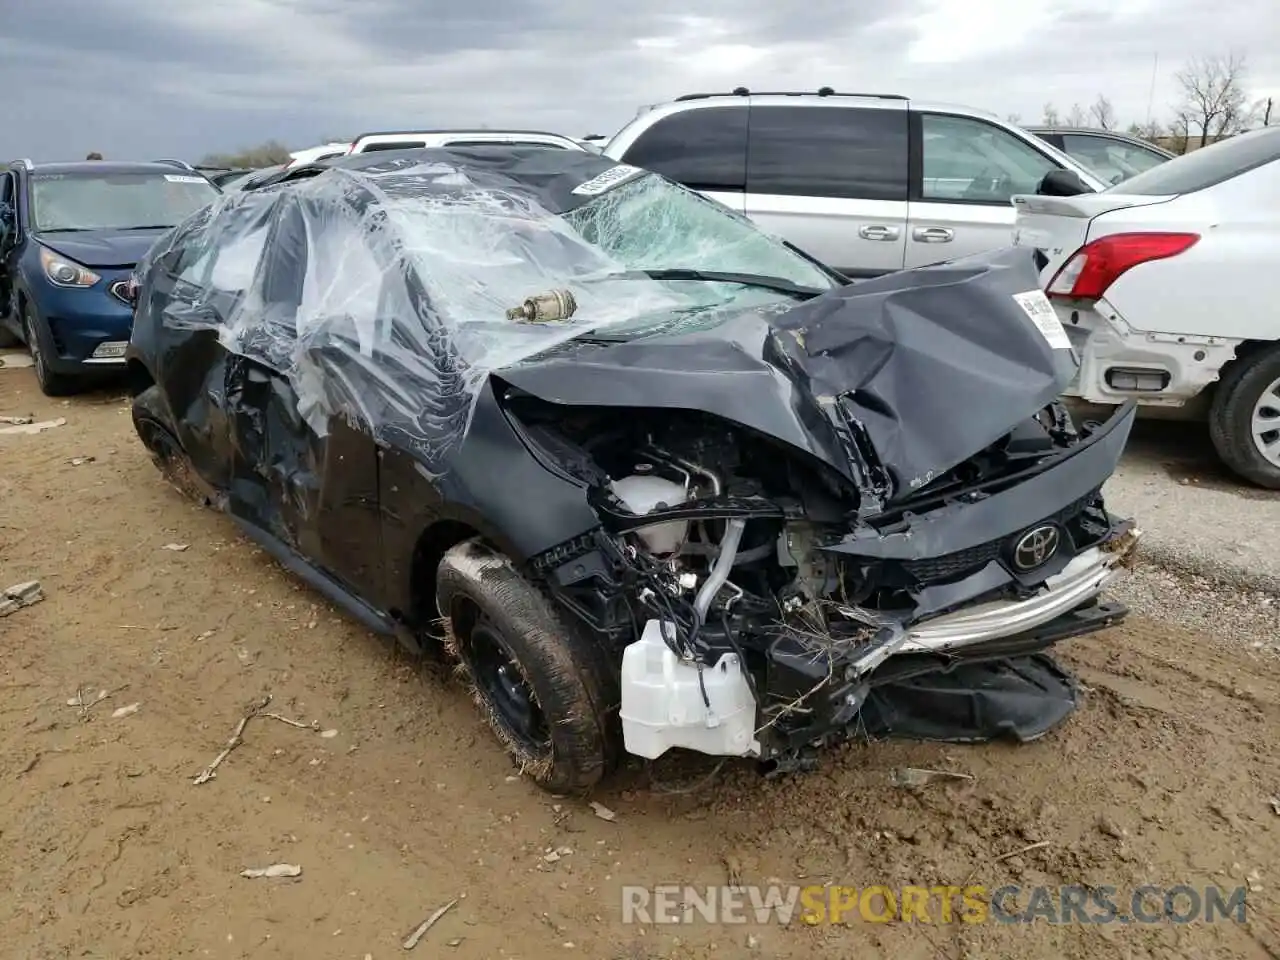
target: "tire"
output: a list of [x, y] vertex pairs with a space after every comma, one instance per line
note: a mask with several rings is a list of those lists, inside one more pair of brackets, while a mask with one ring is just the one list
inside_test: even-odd
[[47, 357], [50, 347], [49, 338], [44, 335], [43, 328], [31, 304], [24, 304], [22, 310], [22, 321], [26, 343], [33, 360], [36, 377], [42, 392], [48, 397], [62, 397], [78, 392], [78, 384], [75, 378], [51, 371], [47, 364]]
[[447, 630], [446, 648], [455, 658], [491, 728], [521, 771], [551, 793], [584, 794], [615, 768], [619, 754], [617, 675], [607, 662], [604, 650], [584, 632], [571, 628], [542, 591], [519, 574], [508, 559], [475, 539], [459, 543], [446, 552], [438, 567], [436, 599]]
[[[1268, 489], [1280, 489], [1280, 394], [1280, 347], [1274, 346], [1247, 356], [1234, 363], [1219, 383], [1209, 415], [1210, 437], [1220, 458], [1236, 474], [1256, 485]], [[1275, 430], [1261, 436], [1277, 442], [1270, 460], [1260, 449], [1253, 427], [1255, 408], [1275, 421]], [[1270, 394], [1269, 404], [1264, 398]]]
[[185, 496], [206, 504], [210, 502], [208, 492], [197, 479], [189, 458], [174, 433], [167, 424], [159, 387], [152, 384], [132, 401], [132, 421], [139, 438], [150, 454], [154, 464], [167, 481]]

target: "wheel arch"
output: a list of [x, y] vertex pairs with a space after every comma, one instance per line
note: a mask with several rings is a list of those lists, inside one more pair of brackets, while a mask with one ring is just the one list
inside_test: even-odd
[[437, 569], [446, 552], [458, 543], [478, 537], [484, 538], [484, 534], [472, 524], [456, 518], [436, 520], [422, 530], [415, 541], [410, 564], [410, 581], [411, 585], [409, 618], [418, 630], [438, 639], [444, 636], [437, 623], [438, 614], [435, 604]]
[[126, 370], [126, 379], [130, 396], [136, 398], [152, 386], [156, 385], [156, 381], [147, 366], [140, 360], [135, 357], [127, 359]]

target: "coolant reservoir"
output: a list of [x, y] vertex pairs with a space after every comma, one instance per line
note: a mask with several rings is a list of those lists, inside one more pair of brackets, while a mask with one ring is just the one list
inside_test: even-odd
[[758, 756], [760, 748], [755, 736], [756, 702], [736, 654], [726, 654], [712, 667], [703, 667], [701, 682], [697, 665], [683, 661], [663, 641], [661, 621], [649, 619], [640, 638], [625, 648], [622, 661], [620, 714], [626, 751], [634, 755], [653, 760], [675, 746], [715, 756]]
[[[612, 482], [611, 487], [615, 495], [636, 515], [644, 515], [661, 506], [674, 506], [685, 502], [688, 498], [685, 488], [680, 484], [657, 476], [636, 474]], [[635, 533], [653, 553], [662, 555], [676, 552], [688, 535], [689, 521], [671, 521], [637, 529]]]

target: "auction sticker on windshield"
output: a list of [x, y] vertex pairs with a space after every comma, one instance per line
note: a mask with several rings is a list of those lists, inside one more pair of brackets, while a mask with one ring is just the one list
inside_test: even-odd
[[204, 178], [198, 176], [178, 175], [166, 175], [163, 176], [166, 181], [174, 183], [190, 183], [199, 184], [205, 182]]
[[1041, 290], [1013, 294], [1013, 298], [1045, 338], [1052, 349], [1071, 349], [1071, 342], [1049, 299]]
[[582, 183], [571, 191], [574, 195], [596, 196], [622, 183], [632, 179], [646, 172], [640, 168], [624, 164], [620, 164]]

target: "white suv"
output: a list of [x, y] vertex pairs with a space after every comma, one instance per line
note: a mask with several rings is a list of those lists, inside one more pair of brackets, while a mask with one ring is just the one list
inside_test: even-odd
[[897, 95], [843, 94], [824, 88], [816, 93], [753, 93], [741, 88], [729, 94], [692, 94], [642, 112], [612, 138], [602, 152], [611, 159], [655, 171], [722, 202], [851, 278], [869, 277], [1010, 245], [1015, 214], [1011, 197], [1040, 190], [1047, 173], [1076, 182], [1075, 190], [1098, 191], [1107, 185], [1069, 157], [1038, 138], [987, 113], [956, 106], [916, 102]]

